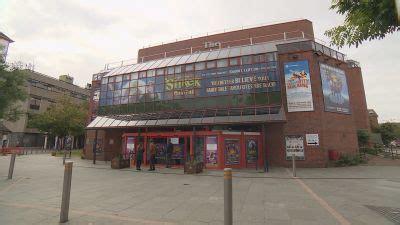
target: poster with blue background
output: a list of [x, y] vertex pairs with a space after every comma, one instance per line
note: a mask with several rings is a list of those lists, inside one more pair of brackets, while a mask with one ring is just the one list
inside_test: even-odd
[[349, 98], [348, 87], [347, 83], [346, 76], [343, 70], [321, 63], [320, 66], [320, 71], [323, 91], [324, 99], [325, 111], [343, 113], [349, 114], [350, 112]]
[[313, 111], [313, 102], [311, 86], [309, 66], [307, 59], [302, 61], [298, 61], [288, 62], [284, 63], [284, 67], [285, 81], [287, 101], [288, 112], [292, 112]]

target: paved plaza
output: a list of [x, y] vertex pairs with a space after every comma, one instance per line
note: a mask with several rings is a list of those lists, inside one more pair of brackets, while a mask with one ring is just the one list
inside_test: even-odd
[[[354, 167], [307, 169], [297, 169], [298, 179], [293, 179], [289, 170], [285, 168], [273, 168], [267, 174], [250, 170], [234, 171], [233, 196], [234, 224], [253, 225], [257, 224], [280, 225], [317, 225], [352, 224], [357, 225], [366, 224], [383, 225], [396, 223], [373, 209], [388, 209], [393, 215], [400, 214], [400, 199], [400, 166], [358, 166]], [[206, 171], [199, 175], [184, 175], [181, 169], [160, 169], [156, 172], [137, 172], [131, 169], [112, 170], [109, 163], [99, 162], [94, 166], [91, 161], [73, 158], [73, 168], [71, 198], [68, 224], [161, 224], [169, 225], [178, 224], [210, 225], [223, 224], [223, 171]], [[64, 167], [61, 158], [44, 154], [17, 156], [13, 180], [7, 180], [10, 156], [0, 156], [0, 225], [32, 224], [58, 224], [61, 200]]]

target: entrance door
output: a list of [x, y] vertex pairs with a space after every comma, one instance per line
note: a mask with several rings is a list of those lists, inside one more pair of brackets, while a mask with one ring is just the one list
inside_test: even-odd
[[237, 138], [224, 138], [224, 149], [223, 147], [224, 163], [225, 167], [238, 168], [242, 167], [242, 159], [241, 144], [241, 140], [238, 136]]

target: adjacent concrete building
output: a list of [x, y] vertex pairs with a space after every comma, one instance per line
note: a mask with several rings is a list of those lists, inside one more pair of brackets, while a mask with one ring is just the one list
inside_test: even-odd
[[84, 150], [85, 156], [92, 159], [94, 153], [100, 159], [110, 159], [118, 155], [128, 160], [135, 154], [138, 144], [143, 144], [146, 152], [144, 162], [148, 162], [148, 154], [150, 143], [156, 144], [157, 164], [164, 164], [169, 156], [175, 165], [180, 165], [189, 160], [202, 161], [204, 168], [255, 168], [269, 165], [278, 166], [289, 166], [293, 154], [301, 167], [323, 167], [328, 165], [330, 153], [358, 154], [357, 129], [369, 129], [368, 113], [360, 65], [355, 61], [346, 59], [345, 55], [316, 41], [314, 37], [312, 22], [308, 20], [299, 20], [290, 22], [244, 29], [200, 37], [139, 49], [138, 63], [103, 69], [93, 76], [90, 110], [90, 123], [87, 127], [87, 139]]
[[[26, 85], [26, 91], [28, 94], [26, 101], [18, 103], [23, 111], [26, 113], [16, 122], [3, 121], [2, 124], [9, 131], [8, 135], [3, 135], [3, 143], [9, 147], [18, 145], [24, 147], [43, 147], [50, 148], [54, 147], [55, 137], [47, 137], [36, 129], [27, 127], [28, 121], [32, 114], [45, 112], [50, 105], [56, 103], [58, 99], [63, 96], [70, 96], [77, 104], [89, 99], [88, 98], [90, 90], [82, 88], [69, 82], [67, 82], [30, 70], [24, 70], [28, 77]], [[77, 139], [78, 145], [83, 145], [83, 137]]]

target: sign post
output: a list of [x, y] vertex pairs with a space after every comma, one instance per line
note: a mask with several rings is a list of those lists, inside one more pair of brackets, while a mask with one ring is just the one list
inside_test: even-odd
[[296, 177], [296, 157], [294, 153], [292, 155], [292, 167], [293, 177]]

